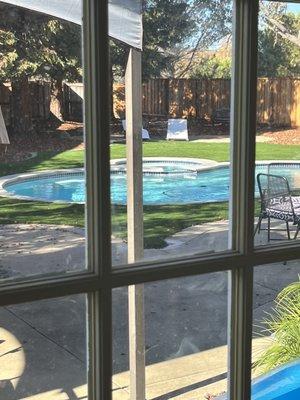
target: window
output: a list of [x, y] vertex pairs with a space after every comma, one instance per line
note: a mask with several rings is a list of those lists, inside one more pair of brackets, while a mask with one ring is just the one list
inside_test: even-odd
[[[135, 175], [142, 167], [141, 137], [135, 133], [141, 129], [141, 86], [140, 53], [136, 31], [133, 32], [132, 47], [126, 56], [128, 91], [126, 97], [126, 113], [127, 167], [130, 196], [128, 206], [130, 238], [127, 262], [112, 263], [114, 247], [111, 240], [112, 226], [125, 226], [126, 212], [111, 222], [111, 215], [115, 210], [111, 200], [111, 173], [110, 114], [111, 87], [108, 31], [116, 36], [132, 28], [113, 19], [117, 10], [123, 5], [123, 1], [107, 1], [87, 0], [83, 4], [83, 43], [84, 61], [86, 172], [85, 265], [81, 262], [79, 268], [66, 268], [69, 258], [62, 257], [62, 268], [50, 274], [39, 273], [5, 276], [0, 285], [0, 319], [5, 314], [12, 316], [10, 329], [2, 331], [14, 346], [5, 348], [6, 342], [0, 344], [13, 360], [27, 347], [34, 347], [34, 341], [26, 343], [26, 335], [12, 335], [26, 314], [26, 326], [38, 332], [37, 315], [41, 314], [46, 328], [39, 332], [55, 346], [59, 346], [80, 364], [79, 371], [68, 370], [66, 380], [51, 373], [53, 366], [44, 354], [39, 366], [50, 378], [62, 379], [58, 387], [50, 382], [45, 392], [54, 391], [53, 396], [91, 400], [129, 398], [140, 400], [145, 399], [145, 389], [151, 398], [189, 398], [194, 395], [219, 395], [232, 400], [251, 399], [251, 363], [253, 308], [256, 298], [257, 285], [263, 286], [267, 275], [279, 268], [272, 265], [300, 259], [299, 241], [277, 242], [271, 246], [254, 247], [255, 187], [255, 144], [257, 85], [257, 49], [259, 14], [258, 0], [235, 0], [230, 11], [232, 20], [232, 63], [230, 117], [231, 145], [231, 184], [229, 214], [228, 245], [216, 252], [200, 250], [164, 258], [157, 252], [154, 258], [143, 258], [143, 234], [141, 228], [142, 202], [135, 202], [141, 199], [141, 175]], [[24, 366], [20, 364], [0, 386], [4, 394], [20, 383]], [[172, 368], [176, 373], [162, 390], [156, 387], [160, 377], [167, 377]], [[138, 1], [132, 1], [130, 10], [125, 8], [123, 16], [140, 13]], [[199, 371], [208, 367], [214, 369], [214, 359], [221, 361], [215, 374], [200, 375]], [[31, 393], [42, 399], [43, 390], [34, 381]], [[75, 232], [72, 240], [58, 242], [62, 248], [78, 239]], [[76, 340], [80, 325], [80, 343], [67, 343], [69, 337]], [[114, 152], [124, 158], [124, 151], [116, 146]], [[190, 359], [195, 369], [185, 376], [186, 370], [190, 369]], [[213, 391], [204, 393], [201, 383]], [[79, 383], [73, 382], [75, 375], [80, 376]], [[206, 357], [205, 367], [200, 352]], [[77, 355], [79, 345], [84, 351]], [[219, 2], [212, 2], [214, 7], [219, 7]], [[51, 345], [44, 353], [51, 352]], [[24, 399], [29, 393], [21, 393]], [[85, 258], [80, 252], [81, 261]]]

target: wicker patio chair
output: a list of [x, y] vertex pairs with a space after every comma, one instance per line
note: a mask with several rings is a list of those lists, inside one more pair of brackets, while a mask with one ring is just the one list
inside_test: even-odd
[[[268, 243], [271, 239], [270, 234], [271, 230], [270, 223], [271, 218], [283, 221], [286, 223], [287, 238], [290, 239], [290, 234], [289, 223], [291, 222], [298, 227], [297, 228], [294, 237], [296, 240], [300, 227], [300, 196], [292, 196], [291, 193], [288, 180], [283, 176], [261, 173], [257, 175], [257, 179], [261, 203], [261, 209], [257, 225], [255, 231], [259, 233], [262, 230], [261, 223], [263, 219], [267, 219]], [[275, 229], [279, 231], [283, 229]]]

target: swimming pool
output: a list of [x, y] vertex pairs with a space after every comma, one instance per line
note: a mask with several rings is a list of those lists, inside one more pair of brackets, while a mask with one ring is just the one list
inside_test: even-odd
[[300, 400], [300, 359], [292, 363], [284, 365], [265, 375], [255, 380], [252, 385], [252, 393], [251, 400]]
[[[143, 168], [143, 186], [144, 205], [201, 203], [227, 201], [229, 197], [229, 191], [230, 173], [228, 165], [219, 165], [215, 162], [205, 162], [205, 160], [187, 161], [183, 159], [168, 160], [160, 160], [144, 161]], [[72, 171], [62, 171], [54, 173], [49, 172], [32, 176], [20, 176], [5, 180], [2, 187], [7, 194], [15, 197], [47, 201], [51, 202], [55, 201], [85, 203], [85, 179], [83, 170]], [[111, 196], [113, 204], [126, 204], [126, 164], [122, 160], [113, 164], [111, 168]], [[287, 177], [292, 186], [300, 187], [300, 163], [287, 164], [285, 163], [270, 172]], [[256, 166], [256, 173], [268, 171], [268, 167], [265, 163]]]
[[[296, 361], [289, 363], [277, 368], [270, 372], [258, 378], [253, 380], [251, 388], [251, 400], [300, 400], [300, 360], [296, 360]], [[228, 400], [226, 393], [225, 395], [217, 396], [216, 400]]]

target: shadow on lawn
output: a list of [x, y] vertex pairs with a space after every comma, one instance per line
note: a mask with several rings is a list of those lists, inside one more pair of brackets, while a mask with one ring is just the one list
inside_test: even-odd
[[0, 176], [4, 176], [12, 174], [29, 172], [30, 171], [46, 169], [57, 169], [76, 168], [83, 167], [84, 162], [83, 155], [83, 151], [53, 151], [49, 152], [44, 152], [38, 153], [36, 157], [29, 159], [25, 161], [14, 163], [0, 163]]
[[[144, 206], [144, 244], [145, 248], [162, 248], [166, 246], [165, 238], [166, 238], [184, 229], [193, 225], [198, 225], [219, 220], [224, 220], [228, 218], [228, 202], [220, 202], [218, 203], [200, 203], [177, 205], [172, 205]], [[112, 208], [112, 232], [114, 236], [119, 237], [126, 240], [127, 235], [126, 206], [122, 205], [114, 205]]]
[[85, 222], [84, 219], [84, 204], [78, 204], [50, 203], [34, 201], [27, 201], [16, 199], [12, 199], [0, 197], [0, 224], [29, 223], [36, 223], [65, 225], [78, 226], [83, 227]]

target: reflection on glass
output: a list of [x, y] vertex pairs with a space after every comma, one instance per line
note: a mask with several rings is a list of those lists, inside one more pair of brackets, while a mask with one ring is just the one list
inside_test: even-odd
[[[131, 307], [128, 313], [128, 296], [132, 296], [132, 291], [125, 287], [113, 290], [113, 399], [127, 398], [135, 383], [129, 378], [135, 367], [134, 356], [136, 349], [135, 344], [144, 355], [145, 363], [145, 386], [146, 398], [161, 399], [165, 398], [196, 399], [203, 400], [221, 394], [226, 390], [227, 378], [227, 320], [228, 272], [221, 272], [192, 277], [176, 279], [150, 283], [138, 288], [139, 292], [135, 293], [135, 301], [141, 294], [144, 298], [144, 307], [140, 301], [136, 301], [136, 308]], [[143, 379], [143, 363], [140, 356], [138, 363], [138, 383]], [[135, 331], [136, 340], [131, 339], [128, 346], [129, 337], [128, 332], [132, 335]], [[141, 325], [135, 324], [132, 317], [135, 311], [136, 321], [142, 321]]]
[[299, 328], [300, 314], [300, 284], [299, 277], [300, 269], [299, 260], [286, 263], [280, 263], [256, 267], [254, 274], [254, 308], [253, 343], [253, 373], [252, 396], [256, 399], [276, 399], [291, 400], [298, 399], [300, 395], [300, 332]]
[[46, 300], [0, 308], [0, 349], [1, 353], [0, 384], [0, 398], [4, 400], [37, 399], [42, 400], [75, 399], [87, 400], [87, 360], [86, 327], [86, 295], [76, 295], [56, 299]]
[[[230, 154], [230, 86], [232, 50], [232, 2], [225, 2], [222, 6], [204, 1], [192, 2], [155, 2], [145, 1], [143, 9], [143, 50], [141, 54], [142, 77], [140, 82], [136, 73], [131, 80], [125, 82], [126, 70], [130, 71], [131, 50], [128, 45], [112, 40], [110, 44], [112, 121], [111, 126], [111, 155], [112, 247], [113, 264], [118, 265], [143, 259], [158, 259], [228, 250], [228, 219], [230, 184], [229, 160]], [[139, 107], [141, 102], [141, 108], [134, 115], [141, 115], [143, 151], [128, 150], [132, 144], [131, 137], [125, 129], [129, 127], [125, 122], [130, 109]], [[143, 211], [136, 211], [135, 233], [127, 227], [126, 222], [133, 202], [137, 208], [142, 201]], [[127, 250], [132, 248], [131, 239], [143, 235], [144, 244], [139, 247], [140, 258], [133, 259]], [[142, 95], [140, 101], [137, 94], [132, 96], [132, 101], [125, 97], [125, 92], [135, 90], [141, 87]], [[127, 186], [126, 166], [135, 165], [129, 172], [135, 175]], [[137, 190], [132, 186], [142, 177], [143, 184]], [[128, 189], [135, 193], [135, 200], [126, 197]], [[143, 166], [136, 162], [143, 156]]]
[[255, 175], [257, 185], [259, 173], [279, 176], [265, 179], [267, 183], [260, 192], [256, 188], [256, 216], [255, 221], [256, 229], [255, 244], [259, 246], [272, 244], [274, 240], [287, 240], [296, 238], [300, 219], [299, 197], [300, 191], [300, 151], [299, 142], [300, 111], [298, 98], [300, 93], [300, 49], [299, 45], [300, 19], [300, 5], [293, 3], [281, 3], [273, 1], [261, 1], [259, 17], [258, 54], [257, 109], [256, 156], [257, 165]]
[[0, 40], [1, 65], [0, 78], [0, 217], [0, 244], [3, 254], [1, 255], [0, 278], [26, 277], [38, 274], [50, 274], [85, 269], [85, 236], [84, 225], [85, 181], [83, 168], [84, 160], [83, 89], [82, 42], [81, 25], [69, 21], [74, 20], [74, 10], [70, 8], [66, 17], [64, 6], [59, 9], [41, 1], [34, 11], [2, 2], [0, 6], [1, 15]]

